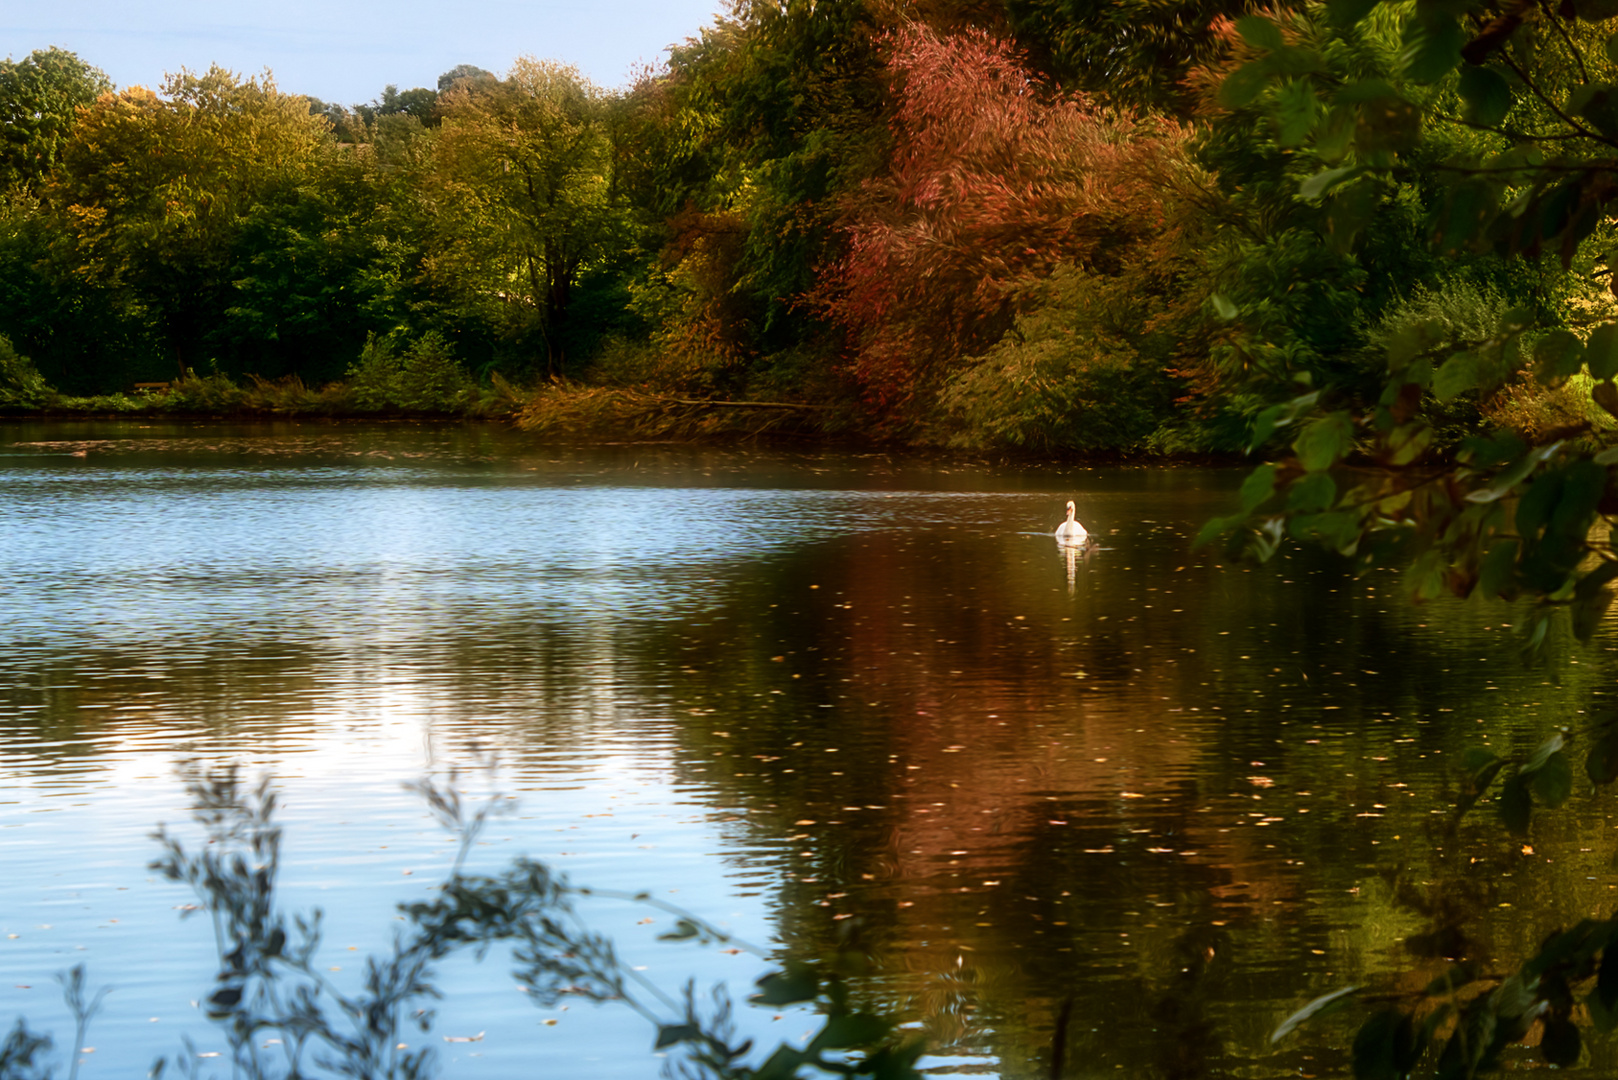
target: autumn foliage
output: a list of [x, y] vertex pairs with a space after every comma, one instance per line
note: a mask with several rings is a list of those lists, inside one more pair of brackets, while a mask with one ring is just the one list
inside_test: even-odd
[[816, 299], [848, 336], [851, 374], [862, 384], [868, 402], [880, 411], [903, 410], [948, 373], [954, 362], [992, 346], [1011, 327], [1027, 285], [1065, 264], [1103, 275], [1119, 275], [1137, 261], [1160, 259], [1163, 237], [1174, 230], [1168, 201], [1184, 171], [1187, 130], [1167, 119], [1139, 116], [1100, 105], [1086, 95], [1060, 92], [1034, 77], [1014, 47], [987, 32], [972, 30], [946, 35], [913, 23], [889, 35], [894, 147], [888, 175], [860, 186], [844, 203], [841, 223], [848, 240], [847, 253], [826, 278]]

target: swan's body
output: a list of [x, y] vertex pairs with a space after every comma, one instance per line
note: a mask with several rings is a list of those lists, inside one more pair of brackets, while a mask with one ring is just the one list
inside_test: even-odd
[[1066, 504], [1067, 518], [1055, 531], [1055, 537], [1060, 544], [1077, 545], [1086, 543], [1089, 535], [1084, 525], [1076, 520], [1076, 508], [1074, 502], [1070, 500]]

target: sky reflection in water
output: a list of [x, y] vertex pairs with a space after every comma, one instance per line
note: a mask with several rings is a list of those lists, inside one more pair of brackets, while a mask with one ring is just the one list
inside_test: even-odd
[[[1336, 1072], [1351, 1029], [1326, 1023], [1268, 1047], [1275, 1021], [1314, 995], [1363, 979], [1424, 981], [1432, 964], [1403, 944], [1445, 914], [1461, 914], [1481, 959], [1512, 962], [1559, 922], [1611, 912], [1614, 838], [1608, 795], [1582, 795], [1514, 842], [1483, 812], [1447, 827], [1457, 781], [1445, 763], [1471, 744], [1520, 749], [1609, 699], [1611, 640], [1570, 651], [1558, 672], [1517, 662], [1507, 608], [1407, 605], [1389, 577], [1349, 578], [1329, 561], [1296, 554], [1270, 568], [1224, 567], [1187, 546], [1241, 476], [1221, 471], [992, 469], [883, 458], [648, 447], [555, 450], [493, 429], [48, 427], [0, 428], [0, 725], [1, 1009], [66, 1032], [52, 973], [80, 960], [113, 986], [82, 1076], [117, 1075], [210, 1030], [188, 1003], [206, 989], [213, 945], [205, 924], [177, 922], [188, 896], [147, 872], [152, 825], [186, 817], [175, 762], [233, 760], [274, 774], [286, 800], [288, 902], [325, 907], [334, 978], [388, 939], [394, 903], [424, 896], [453, 851], [402, 782], [459, 765], [468, 791], [514, 796], [475, 857], [489, 871], [526, 852], [601, 887], [649, 888], [788, 956], [825, 955], [853, 919], [880, 972], [865, 989], [931, 1035], [940, 1069], [1041, 1076], [1059, 1003], [1074, 999], [1074, 1058], [1096, 1075]], [[430, 1039], [488, 1029], [481, 1043], [440, 1044], [446, 1075], [514, 1076], [538, 1055], [587, 1065], [591, 1076], [653, 1076], [650, 1030], [613, 1010], [534, 1011], [494, 959], [445, 973], [451, 996]], [[763, 968], [755, 958], [656, 941], [653, 914], [610, 904], [593, 913], [664, 986], [729, 979], [738, 998]], [[1070, 560], [1046, 536], [1073, 496], [1102, 550]], [[804, 1017], [742, 1008], [745, 1029], [773, 1042], [809, 1028]]]

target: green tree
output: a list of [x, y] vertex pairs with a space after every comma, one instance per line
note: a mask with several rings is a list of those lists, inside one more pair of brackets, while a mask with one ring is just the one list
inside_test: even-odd
[[[1286, 536], [1317, 540], [1364, 562], [1393, 557], [1407, 563], [1409, 588], [1418, 599], [1473, 592], [1537, 601], [1530, 640], [1541, 640], [1554, 610], [1572, 608], [1575, 629], [1588, 634], [1609, 602], [1618, 559], [1598, 522], [1618, 509], [1612, 490], [1613, 416], [1618, 416], [1618, 329], [1609, 295], [1613, 163], [1618, 133], [1608, 101], [1618, 100], [1618, 42], [1610, 10], [1588, 1], [1551, 8], [1486, 4], [1392, 6], [1336, 0], [1317, 17], [1242, 18], [1233, 27], [1240, 40], [1219, 87], [1219, 99], [1232, 113], [1264, 117], [1290, 159], [1283, 181], [1303, 204], [1317, 204], [1322, 227], [1343, 249], [1363, 250], [1368, 226], [1388, 199], [1426, 178], [1420, 234], [1446, 262], [1489, 254], [1526, 260], [1547, 284], [1537, 303], [1506, 305], [1485, 323], [1466, 314], [1478, 305], [1427, 304], [1425, 313], [1388, 322], [1372, 344], [1379, 392], [1370, 402], [1314, 380], [1260, 341], [1252, 305], [1219, 295], [1212, 302], [1234, 327], [1232, 354], [1243, 354], [1280, 399], [1256, 417], [1253, 445], [1287, 442], [1243, 487], [1241, 514], [1209, 525], [1205, 537], [1250, 521], [1252, 545], [1264, 555]], [[1489, 422], [1507, 401], [1538, 400], [1552, 393], [1584, 399], [1588, 407], [1561, 430], [1524, 434]], [[1463, 406], [1480, 419], [1473, 431], [1452, 439], [1445, 423]], [[1377, 58], [1380, 72], [1355, 64], [1356, 57]]]
[[432, 241], [425, 274], [460, 317], [474, 317], [506, 340], [535, 343], [546, 375], [562, 375], [572, 328], [568, 317], [582, 276], [628, 244], [627, 219], [613, 196], [610, 144], [604, 96], [570, 67], [523, 58], [495, 87], [458, 81], [440, 100], [445, 121], [435, 141], [425, 197], [431, 218]]
[[231, 251], [245, 219], [274, 191], [308, 182], [322, 155], [334, 151], [325, 119], [311, 113], [304, 98], [282, 94], [268, 78], [242, 80], [216, 67], [200, 77], [186, 72], [168, 79], [162, 96], [141, 87], [101, 97], [81, 118], [45, 197], [71, 234], [71, 273], [124, 292], [148, 315], [154, 330], [183, 369], [204, 362], [208, 337], [235, 301]]
[[113, 88], [106, 75], [67, 50], [51, 48], [34, 51], [21, 61], [0, 61], [0, 188], [18, 186], [36, 188], [59, 162], [78, 113]]

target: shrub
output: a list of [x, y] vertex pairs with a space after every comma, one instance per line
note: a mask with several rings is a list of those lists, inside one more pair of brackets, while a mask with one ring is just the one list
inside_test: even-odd
[[7, 336], [0, 335], [0, 407], [13, 406], [36, 408], [52, 402], [57, 396], [56, 391], [50, 387], [28, 357], [18, 354]]
[[477, 394], [475, 382], [454, 357], [451, 347], [438, 333], [430, 331], [398, 353], [390, 339], [373, 335], [368, 338], [359, 358], [348, 372], [350, 394], [355, 405], [364, 411], [461, 412], [476, 402]]

